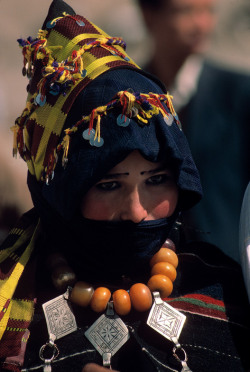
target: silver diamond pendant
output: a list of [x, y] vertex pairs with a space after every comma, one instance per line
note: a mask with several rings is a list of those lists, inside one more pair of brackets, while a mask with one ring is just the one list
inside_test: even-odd
[[159, 292], [153, 292], [154, 300], [155, 300], [152, 307], [148, 317], [147, 324], [163, 336], [171, 341], [175, 342], [174, 340], [178, 339], [179, 337], [186, 319], [186, 316], [181, 313], [165, 302], [160, 298]]
[[109, 303], [106, 313], [99, 317], [96, 321], [85, 333], [85, 335], [95, 348], [101, 355], [103, 359], [103, 366], [107, 367], [111, 367], [111, 358], [128, 340], [130, 336], [127, 328], [123, 321], [119, 317], [118, 315], [114, 313], [113, 304]]
[[[70, 306], [68, 302], [69, 296], [69, 288], [65, 294], [59, 296], [47, 302], [42, 305], [46, 320], [49, 337], [49, 341], [40, 348], [39, 355], [40, 359], [44, 362], [43, 371], [46, 372], [51, 372], [52, 368], [51, 363], [57, 358], [59, 354], [59, 350], [57, 345], [53, 342], [77, 330], [76, 320]], [[46, 352], [45, 350], [50, 351], [51, 358], [45, 357]]]
[[[159, 292], [153, 292], [154, 302], [148, 317], [147, 322], [148, 325], [163, 336], [174, 343], [173, 354], [176, 359], [181, 363], [182, 367], [182, 372], [186, 371], [192, 372], [189, 368], [187, 364], [187, 355], [185, 351], [181, 346], [178, 340], [185, 322], [186, 316], [162, 300], [160, 296]], [[178, 355], [181, 354], [182, 358]]]
[[75, 318], [68, 301], [69, 295], [69, 290], [64, 294], [59, 296], [47, 302], [42, 305], [46, 320], [49, 335], [51, 334], [55, 336], [55, 340], [59, 339], [77, 330], [77, 326]]

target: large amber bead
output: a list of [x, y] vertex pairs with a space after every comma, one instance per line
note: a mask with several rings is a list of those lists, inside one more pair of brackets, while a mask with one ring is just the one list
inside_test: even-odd
[[178, 258], [175, 252], [172, 250], [171, 249], [162, 247], [151, 259], [150, 261], [150, 265], [151, 267], [157, 263], [160, 262], [166, 262], [170, 263], [175, 267], [173, 268], [177, 268], [178, 264]]
[[151, 275], [161, 274], [167, 276], [173, 283], [176, 278], [177, 274], [175, 267], [171, 264], [167, 262], [158, 262], [152, 267], [151, 271]]
[[66, 291], [67, 287], [72, 285], [76, 282], [76, 278], [75, 274], [72, 270], [68, 265], [62, 265], [55, 267], [53, 271], [51, 276], [52, 282], [55, 288], [61, 292], [62, 292]]
[[161, 298], [165, 298], [169, 296], [172, 292], [173, 288], [173, 284], [171, 280], [167, 277], [165, 275], [159, 274], [155, 274], [157, 275], [153, 275], [149, 280], [147, 284], [149, 288], [152, 292], [156, 291], [161, 293], [160, 294]]
[[137, 284], [132, 285], [129, 292], [130, 297], [132, 305], [134, 309], [140, 312], [143, 312], [149, 310], [152, 305], [152, 295], [148, 287], [144, 284], [140, 283], [135, 283]]
[[94, 293], [91, 300], [90, 305], [93, 311], [97, 312], [101, 312], [105, 311], [106, 308], [109, 301], [111, 297], [111, 293], [109, 289], [105, 287], [98, 287], [94, 292]]
[[71, 292], [70, 296], [70, 300], [74, 303], [78, 305], [83, 307], [87, 307], [89, 305], [94, 292], [94, 288], [89, 284], [88, 283], [79, 281], [79, 282], [76, 283]]
[[117, 314], [121, 316], [127, 315], [130, 312], [131, 308], [131, 302], [130, 297], [127, 291], [122, 289], [118, 289], [120, 290], [116, 290], [113, 294], [113, 300], [114, 308]]

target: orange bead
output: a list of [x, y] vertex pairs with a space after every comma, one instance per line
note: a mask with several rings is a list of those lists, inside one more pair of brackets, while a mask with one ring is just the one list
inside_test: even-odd
[[130, 297], [133, 308], [138, 311], [141, 312], [147, 311], [151, 307], [152, 303], [152, 295], [148, 287], [144, 284], [140, 283], [137, 283], [131, 286], [129, 293]]
[[90, 285], [88, 283], [79, 281], [79, 282], [76, 283], [71, 292], [70, 296], [70, 300], [74, 303], [78, 305], [83, 307], [87, 307], [88, 306], [90, 302], [94, 292], [94, 288]]
[[90, 305], [93, 311], [97, 312], [101, 312], [105, 311], [107, 305], [110, 299], [111, 295], [111, 293], [109, 289], [104, 287], [98, 287], [94, 292], [94, 293], [91, 300]]
[[150, 265], [151, 267], [157, 263], [160, 262], [166, 262], [170, 263], [175, 267], [173, 268], [177, 268], [178, 264], [178, 258], [175, 252], [172, 250], [171, 249], [162, 247], [151, 259], [150, 261]]
[[173, 288], [173, 284], [171, 280], [166, 276], [161, 274], [156, 274], [151, 277], [148, 282], [147, 285], [152, 292], [157, 291], [161, 292], [160, 293], [161, 298], [165, 298], [169, 296], [172, 292]]
[[173, 282], [176, 278], [177, 274], [176, 270], [173, 265], [167, 262], [158, 262], [152, 267], [151, 271], [151, 275], [161, 274], [166, 276]]
[[130, 312], [131, 308], [131, 302], [130, 297], [127, 291], [122, 289], [118, 289], [120, 290], [116, 290], [113, 294], [113, 298], [114, 308], [117, 314], [122, 316], [126, 315]]

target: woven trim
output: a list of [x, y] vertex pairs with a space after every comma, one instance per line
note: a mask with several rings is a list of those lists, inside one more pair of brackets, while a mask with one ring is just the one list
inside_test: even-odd
[[193, 294], [189, 295], [177, 298], [169, 298], [165, 300], [175, 308], [182, 311], [205, 316], [212, 318], [223, 320], [227, 321], [228, 319], [226, 315], [225, 305], [222, 301], [214, 299], [208, 296], [199, 294]]

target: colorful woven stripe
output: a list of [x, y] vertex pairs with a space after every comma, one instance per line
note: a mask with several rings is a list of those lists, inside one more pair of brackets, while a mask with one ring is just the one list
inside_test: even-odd
[[23, 298], [17, 297], [17, 290], [22, 288], [22, 280], [21, 276], [34, 248], [36, 242], [40, 234], [40, 224], [33, 210], [21, 218], [16, 227], [12, 229], [10, 234], [3, 244], [0, 253], [0, 260], [1, 264], [0, 273], [0, 358], [8, 360], [11, 365], [13, 365], [13, 370], [17, 370], [16, 367], [22, 365], [24, 356], [24, 350], [29, 332], [28, 327], [32, 319], [34, 310], [34, 298]]
[[221, 301], [205, 295], [197, 294], [193, 294], [175, 298], [168, 298], [167, 301], [169, 303], [174, 307], [179, 310], [201, 315], [222, 320], [227, 320], [226, 312], [224, 303]]
[[19, 39], [19, 43], [23, 50], [24, 62], [23, 72], [30, 78], [28, 100], [22, 115], [16, 121], [16, 125], [12, 129], [14, 133], [14, 156], [18, 151], [27, 163], [30, 173], [36, 176], [37, 180], [44, 179], [44, 171], [54, 155], [68, 113], [79, 92], [83, 89], [93, 80], [103, 73], [111, 69], [124, 66], [135, 69], [139, 68], [128, 56], [125, 51], [125, 44], [121, 38], [113, 38], [85, 18], [78, 15], [73, 16], [64, 14], [48, 23], [46, 30], [40, 30], [36, 39], [30, 37], [26, 40]]

